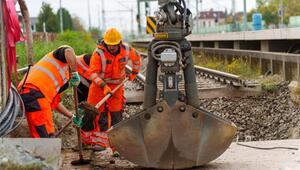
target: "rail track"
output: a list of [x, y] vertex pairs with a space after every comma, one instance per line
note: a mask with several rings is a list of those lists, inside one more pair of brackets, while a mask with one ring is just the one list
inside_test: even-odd
[[[205, 98], [226, 97], [224, 96], [231, 97], [236, 97], [248, 95], [257, 95], [260, 91], [260, 85], [256, 82], [252, 80], [246, 80], [237, 75], [231, 74], [216, 70], [205, 68], [206, 67], [195, 66], [195, 70], [197, 86], [199, 91], [199, 98]], [[143, 102], [144, 97], [143, 92], [145, 80], [144, 76], [141, 78], [138, 77], [134, 83], [130, 82], [126, 83], [125, 88], [126, 86], [125, 96], [127, 99], [127, 103], [139, 103]], [[145, 75], [145, 73], [147, 62], [147, 53], [141, 53], [142, 58], [143, 62], [141, 73]], [[184, 92], [184, 81], [179, 81], [179, 90]], [[157, 86], [158, 90], [162, 90], [163, 86], [161, 82], [158, 81]], [[131, 70], [128, 66], [126, 70]], [[178, 73], [181, 74], [183, 77], [183, 73]]]
[[[282, 76], [283, 80], [300, 80], [300, 58], [299, 51], [297, 48], [289, 50], [288, 53], [284, 52], [272, 52], [252, 50], [238, 49], [218, 48], [202, 47], [196, 46], [192, 46], [192, 51], [198, 53], [204, 54], [210, 56], [219, 56], [226, 60], [233, 57], [246, 57], [251, 65], [259, 68], [262, 74], [278, 74]], [[147, 48], [149, 43], [150, 42], [144, 41], [137, 42], [133, 42], [131, 43], [134, 47]]]

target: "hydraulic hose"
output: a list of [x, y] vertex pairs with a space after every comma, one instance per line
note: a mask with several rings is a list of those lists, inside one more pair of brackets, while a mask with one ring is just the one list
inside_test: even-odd
[[180, 0], [180, 3], [184, 4], [183, 5], [183, 11], [184, 9], [183, 16], [183, 25], [184, 27], [186, 22], [187, 10], [185, 0]]
[[[10, 90], [6, 105], [3, 109], [0, 114], [0, 137], [4, 137], [5, 136], [17, 128], [21, 123], [25, 115], [24, 104], [18, 92], [14, 86], [12, 85]], [[20, 121], [17, 125], [14, 126], [15, 121], [17, 116], [21, 116], [22, 117]]]
[[175, 42], [169, 41], [159, 41], [155, 43], [151, 46], [151, 54], [154, 59], [158, 61], [160, 61], [160, 59], [161, 58], [157, 57], [156, 51], [157, 53], [157, 50], [167, 48], [172, 48], [176, 51], [178, 55], [179, 61], [181, 61], [182, 57], [182, 55], [179, 44]]

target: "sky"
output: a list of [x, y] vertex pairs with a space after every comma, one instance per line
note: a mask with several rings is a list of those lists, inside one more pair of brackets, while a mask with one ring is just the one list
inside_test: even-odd
[[[116, 27], [123, 32], [130, 32], [132, 29], [137, 30], [136, 16], [137, 12], [137, 0], [61, 0], [62, 6], [68, 10], [72, 16], [78, 16], [81, 20], [86, 29], [89, 27], [89, 21], [88, 4], [90, 4], [90, 19], [92, 27], [98, 27], [102, 29], [109, 27]], [[37, 17], [40, 11], [43, 2], [50, 4], [53, 9], [55, 13], [59, 8], [59, 4], [60, 0], [25, 0], [31, 17]], [[232, 6], [232, 0], [202, 0], [202, 3], [198, 0], [199, 4], [199, 10], [208, 10], [213, 8], [215, 10], [226, 10], [230, 11]], [[196, 13], [196, 0], [185, 0], [194, 16]], [[158, 2], [153, 0], [150, 4], [150, 13], [153, 14], [158, 8]], [[247, 5], [247, 12], [256, 6], [255, 0], [245, 0]], [[236, 11], [243, 11], [243, 4], [244, 0], [236, 0]], [[142, 16], [145, 15], [145, 6], [142, 2], [141, 6]], [[104, 7], [105, 15], [102, 15], [103, 5]], [[142, 24], [146, 22], [143, 17]], [[105, 16], [105, 22], [103, 22], [103, 16]], [[133, 15], [131, 15], [131, 11], [133, 11]]]

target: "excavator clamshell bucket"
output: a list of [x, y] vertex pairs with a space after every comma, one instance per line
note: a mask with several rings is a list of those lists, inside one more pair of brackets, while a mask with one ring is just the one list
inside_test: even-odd
[[175, 105], [171, 107], [165, 102], [161, 102], [152, 107], [137, 114], [129, 119], [125, 120], [114, 126], [109, 131], [109, 138], [111, 143], [119, 152], [123, 156], [130, 161], [140, 166], [163, 169], [178, 169], [187, 168], [204, 165], [220, 156], [230, 145], [237, 129], [234, 124], [224, 119], [204, 110], [195, 108], [184, 103], [177, 101]]

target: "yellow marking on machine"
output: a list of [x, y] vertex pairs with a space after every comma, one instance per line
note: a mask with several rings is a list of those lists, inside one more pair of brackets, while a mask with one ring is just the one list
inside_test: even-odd
[[154, 33], [154, 37], [160, 39], [167, 39], [169, 37], [167, 32], [161, 32], [159, 33]]
[[156, 18], [151, 16], [147, 16], [146, 19], [147, 20], [146, 31], [147, 34], [154, 34], [156, 31]]

